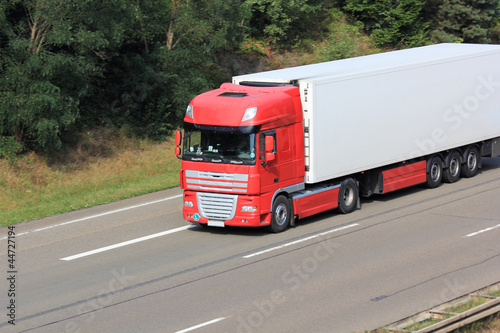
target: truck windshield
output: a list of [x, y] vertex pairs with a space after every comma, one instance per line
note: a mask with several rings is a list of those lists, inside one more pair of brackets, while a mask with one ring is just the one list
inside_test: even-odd
[[238, 164], [251, 165], [255, 164], [256, 158], [256, 137], [255, 133], [244, 133], [241, 128], [228, 128], [214, 127], [196, 128], [192, 126], [185, 126], [184, 142], [183, 149], [183, 159], [191, 161], [202, 161], [216, 163]]

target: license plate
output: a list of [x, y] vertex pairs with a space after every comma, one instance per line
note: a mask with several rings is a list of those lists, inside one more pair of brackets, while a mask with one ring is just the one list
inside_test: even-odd
[[223, 227], [225, 226], [224, 221], [210, 220], [208, 222], [208, 226], [217, 227]]

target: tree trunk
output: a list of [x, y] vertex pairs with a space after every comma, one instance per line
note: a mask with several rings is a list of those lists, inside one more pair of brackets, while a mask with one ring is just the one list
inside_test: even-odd
[[169, 28], [166, 34], [166, 46], [168, 50], [171, 50], [174, 44], [173, 45], [174, 36], [174, 32], [175, 22], [178, 16], [178, 13], [181, 0], [172, 0], [172, 6], [171, 17], [170, 21]]

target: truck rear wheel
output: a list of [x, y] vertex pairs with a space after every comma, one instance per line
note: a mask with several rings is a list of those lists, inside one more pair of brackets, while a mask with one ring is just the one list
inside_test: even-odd
[[284, 231], [289, 225], [293, 213], [291, 204], [288, 198], [280, 194], [275, 200], [273, 204], [271, 214], [272, 214], [271, 219], [271, 223], [269, 227], [272, 232], [277, 233]]
[[478, 149], [474, 146], [470, 146], [467, 150], [465, 156], [465, 160], [462, 169], [462, 176], [466, 178], [470, 178], [476, 176], [479, 170], [480, 158], [480, 157]]
[[453, 183], [459, 180], [461, 173], [461, 167], [462, 167], [460, 159], [460, 154], [456, 150], [449, 153], [446, 159], [446, 168], [444, 171], [443, 178], [445, 182], [449, 183]]
[[351, 178], [346, 178], [341, 184], [339, 192], [338, 203], [338, 209], [341, 213], [346, 214], [350, 213], [357, 209], [358, 205], [359, 195], [359, 191], [355, 180]]
[[439, 186], [442, 180], [443, 176], [443, 162], [442, 160], [439, 156], [435, 155], [430, 158], [428, 162], [427, 181], [426, 180], [427, 187], [431, 188], [435, 188]]

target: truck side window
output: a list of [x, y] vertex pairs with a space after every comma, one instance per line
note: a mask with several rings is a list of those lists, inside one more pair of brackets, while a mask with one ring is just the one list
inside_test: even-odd
[[259, 159], [261, 160], [265, 159], [265, 137], [268, 136], [273, 136], [274, 138], [274, 147], [273, 152], [276, 153], [276, 132], [274, 131], [270, 132], [262, 133], [259, 134]]

